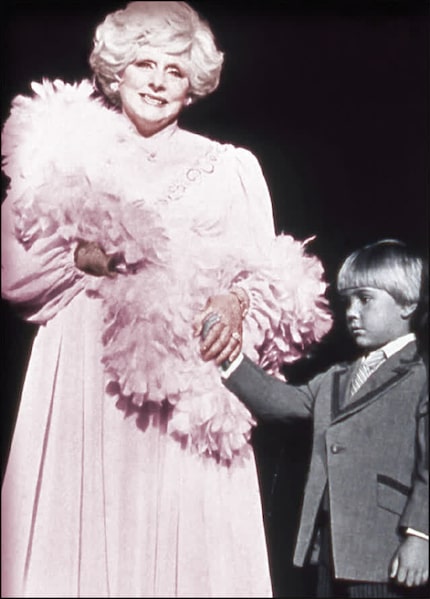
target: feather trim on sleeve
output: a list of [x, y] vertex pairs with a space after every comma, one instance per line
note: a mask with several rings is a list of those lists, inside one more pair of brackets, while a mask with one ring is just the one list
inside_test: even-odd
[[214, 293], [227, 292], [233, 283], [243, 285], [252, 298], [252, 307], [244, 322], [244, 351], [270, 372], [278, 376], [282, 363], [294, 361], [301, 356], [309, 345], [320, 340], [331, 329], [332, 319], [324, 295], [326, 286], [320, 261], [306, 252], [307, 242], [299, 242], [288, 236], [278, 236], [267, 249], [266, 255], [240, 255], [239, 251], [224, 254], [221, 249], [211, 255], [207, 247], [204, 255], [191, 245], [189, 253], [176, 261], [173, 269], [166, 265], [163, 273], [157, 268], [148, 268], [135, 276], [104, 281], [101, 293], [106, 303], [106, 326], [104, 338], [104, 363], [112, 379], [116, 381], [122, 393], [138, 406], [148, 401], [161, 403], [166, 400], [172, 408], [168, 429], [171, 434], [200, 453], [206, 453], [227, 461], [245, 454], [249, 449], [250, 432], [255, 422], [246, 408], [233, 396], [224, 389], [216, 365], [203, 363], [199, 356], [199, 341], [192, 337], [192, 321], [208, 297]]
[[324, 270], [320, 260], [306, 249], [312, 239], [301, 242], [288, 235], [277, 236], [267, 248], [267, 252], [258, 263], [244, 269], [234, 280], [237, 285], [241, 285], [248, 293], [251, 303], [249, 312], [244, 322], [245, 338], [254, 341], [245, 348], [251, 357], [270, 373], [278, 374], [283, 364], [292, 362], [300, 358], [311, 345], [318, 342], [330, 331], [333, 321], [326, 295], [327, 284], [324, 278]]
[[[130, 129], [119, 113], [105, 107], [100, 100], [93, 97], [94, 87], [87, 81], [71, 85], [58, 80], [53, 82], [45, 80], [42, 84], [32, 83], [33, 97], [17, 96], [2, 132], [3, 171], [10, 179], [7, 200], [16, 239], [27, 251], [29, 265], [40, 249], [42, 243], [57, 250], [57, 261], [50, 264], [48, 281], [52, 280], [52, 269], [58, 266], [58, 279], [65, 278], [61, 275], [67, 265], [74, 270], [73, 250], [79, 240], [98, 242], [108, 254], [115, 254], [134, 269], [148, 263], [160, 263], [166, 250], [167, 238], [158, 213], [141, 198], [138, 204], [126, 197], [123, 184], [115, 174], [115, 160], [127, 164], [117, 156], [118, 150], [130, 146], [122, 142], [130, 136]], [[50, 302], [60, 308], [64, 303], [59, 296], [66, 294], [69, 301], [75, 293], [63, 284], [50, 289]], [[13, 272], [7, 275], [14, 287], [31, 296], [32, 281], [15, 281]], [[38, 285], [37, 309], [40, 310], [40, 298], [45, 295], [41, 286], [44, 262], [39, 260]], [[77, 293], [84, 287], [81, 275], [69, 278]], [[86, 288], [97, 287], [98, 281], [85, 277]], [[18, 293], [13, 293], [14, 302], [20, 303]], [[4, 251], [13, 254], [12, 245]], [[50, 318], [56, 313], [52, 309]], [[5, 263], [13, 264], [11, 259]], [[20, 260], [26, 257], [20, 254]]]

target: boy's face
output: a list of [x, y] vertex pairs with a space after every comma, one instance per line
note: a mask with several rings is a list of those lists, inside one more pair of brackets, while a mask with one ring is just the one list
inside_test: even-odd
[[405, 334], [410, 331], [408, 313], [408, 309], [398, 303], [389, 293], [384, 290], [371, 287], [358, 287], [342, 290], [341, 295], [346, 301], [346, 308], [347, 326], [350, 333], [359, 347], [368, 350], [375, 349]]

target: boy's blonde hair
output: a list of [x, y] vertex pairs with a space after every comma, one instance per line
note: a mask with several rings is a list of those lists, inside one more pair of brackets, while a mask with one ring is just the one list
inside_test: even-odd
[[423, 272], [423, 260], [409, 249], [403, 242], [393, 239], [385, 239], [375, 243], [367, 245], [349, 255], [342, 264], [337, 277], [337, 289], [340, 293], [347, 289], [361, 287], [371, 287], [384, 290], [390, 294], [400, 305], [407, 305], [419, 302], [421, 293]]

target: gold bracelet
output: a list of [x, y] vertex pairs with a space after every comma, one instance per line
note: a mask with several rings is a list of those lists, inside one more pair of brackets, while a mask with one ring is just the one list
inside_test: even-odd
[[245, 318], [249, 310], [250, 305], [250, 301], [248, 295], [244, 289], [240, 287], [233, 287], [230, 291], [231, 295], [232, 294], [238, 299], [241, 312], [242, 318]]

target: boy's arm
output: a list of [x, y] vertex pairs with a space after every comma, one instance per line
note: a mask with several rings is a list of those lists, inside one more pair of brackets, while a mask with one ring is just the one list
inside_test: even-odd
[[245, 355], [239, 364], [235, 366], [232, 372], [227, 371], [223, 376], [224, 385], [232, 392], [248, 407], [250, 411], [258, 417], [265, 420], [276, 420], [287, 421], [293, 418], [311, 418], [313, 400], [311, 390], [306, 386], [296, 387], [288, 384], [268, 374], [261, 368], [255, 364]]
[[426, 535], [429, 534], [429, 508], [428, 504], [429, 494], [429, 459], [428, 402], [427, 387], [423, 387], [421, 395], [421, 400], [418, 407], [416, 415], [417, 424], [416, 431], [416, 465], [412, 480], [412, 490], [399, 524], [401, 528], [406, 529], [410, 528]]
[[399, 524], [406, 532], [405, 538], [396, 552], [391, 563], [390, 575], [398, 583], [409, 587], [427, 584], [429, 571], [428, 562], [429, 558], [428, 533], [429, 461], [428, 430], [428, 406], [427, 389], [424, 389], [417, 413], [417, 436], [416, 441], [417, 461], [413, 480], [412, 491]]

